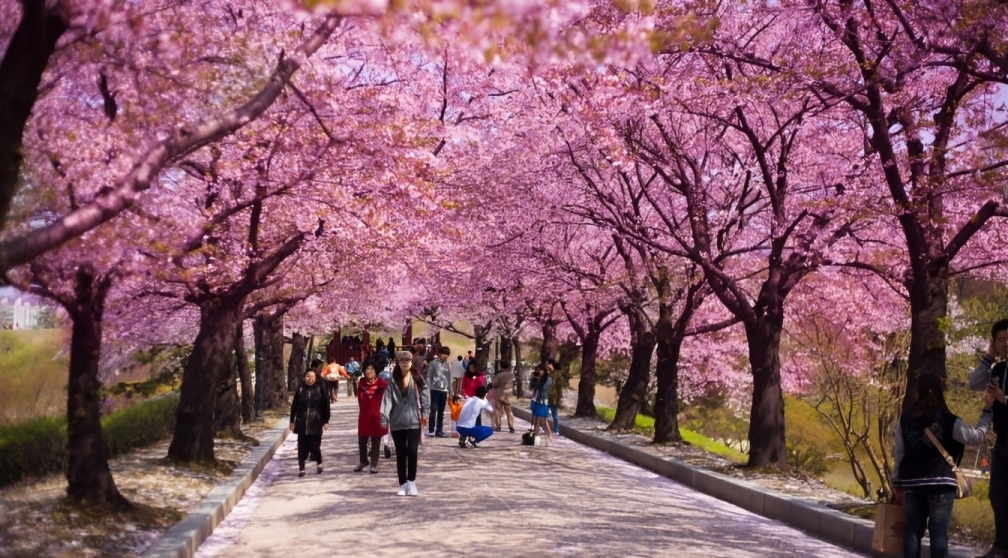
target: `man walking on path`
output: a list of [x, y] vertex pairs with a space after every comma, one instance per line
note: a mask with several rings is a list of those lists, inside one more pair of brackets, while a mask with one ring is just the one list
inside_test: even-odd
[[362, 374], [361, 365], [354, 356], [351, 355], [350, 359], [345, 368], [348, 374], [347, 389], [347, 395], [350, 397], [356, 397], [359, 380]]
[[450, 350], [447, 346], [442, 346], [438, 352], [438, 357], [427, 366], [427, 380], [430, 387], [431, 400], [430, 415], [428, 425], [428, 434], [441, 438], [447, 437], [443, 429], [445, 407], [447, 402], [448, 392], [451, 379], [451, 373], [448, 361]]

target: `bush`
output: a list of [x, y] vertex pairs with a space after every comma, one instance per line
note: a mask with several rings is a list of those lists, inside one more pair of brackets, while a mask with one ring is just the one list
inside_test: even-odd
[[[0, 486], [6, 486], [30, 476], [40, 476], [65, 470], [67, 461], [66, 450], [67, 440], [66, 417], [46, 417], [6, 426], [0, 428]], [[175, 393], [168, 396], [145, 402], [111, 414], [102, 419], [103, 435], [111, 456], [119, 455], [132, 449], [156, 442], [169, 436], [173, 431], [179, 395]]]
[[823, 451], [816, 447], [790, 443], [787, 443], [788, 462], [791, 468], [797, 471], [814, 477], [821, 478], [829, 469], [826, 463], [826, 456]]
[[953, 510], [952, 519], [953, 524], [969, 532], [971, 536], [980, 541], [993, 541], [995, 536], [993, 512], [989, 500], [972, 496], [955, 502]]
[[40, 476], [51, 472], [63, 470], [66, 464], [66, 417], [43, 417], [7, 426], [0, 428], [0, 486], [4, 486], [18, 481], [27, 476]]

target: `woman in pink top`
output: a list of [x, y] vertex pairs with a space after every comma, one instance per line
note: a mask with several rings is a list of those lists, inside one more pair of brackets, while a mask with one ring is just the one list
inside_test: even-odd
[[[461, 382], [461, 395], [465, 398], [475, 397], [477, 388], [481, 386], [485, 387], [486, 383], [486, 374], [482, 371], [477, 371], [477, 366], [474, 358], [468, 364], [466, 371]], [[476, 426], [481, 426], [481, 416], [477, 415]]]

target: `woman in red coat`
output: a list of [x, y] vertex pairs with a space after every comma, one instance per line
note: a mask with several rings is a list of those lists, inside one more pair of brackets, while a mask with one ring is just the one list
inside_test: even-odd
[[[381, 438], [387, 433], [387, 429], [381, 426], [380, 410], [385, 391], [387, 387], [387, 382], [377, 376], [376, 367], [373, 361], [369, 360], [364, 363], [364, 380], [359, 383], [357, 393], [359, 407], [358, 432], [360, 463], [353, 471], [360, 472], [367, 466], [370, 457], [370, 473], [374, 474], [378, 473], [378, 463]], [[368, 446], [370, 441], [370, 451]]]

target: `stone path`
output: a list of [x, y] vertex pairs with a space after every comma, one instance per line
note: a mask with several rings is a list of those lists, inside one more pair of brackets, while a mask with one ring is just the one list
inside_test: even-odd
[[[761, 517], [608, 455], [559, 437], [553, 447], [522, 447], [519, 434], [496, 433], [476, 449], [459, 449], [456, 439], [427, 439], [421, 451], [417, 479], [419, 497], [398, 497], [394, 459], [381, 461], [379, 474], [352, 473], [357, 457], [355, 401], [343, 398], [333, 407], [334, 425], [323, 438], [324, 473], [316, 476], [310, 463], [308, 477], [297, 477], [296, 436], [289, 437], [236, 508], [200, 547], [197, 557], [232, 556], [290, 557], [343, 555], [350, 556], [531, 556], [540, 555], [597, 556], [756, 556], [849, 557], [857, 554], [817, 539], [777, 521]], [[528, 423], [519, 424], [520, 434]]]

